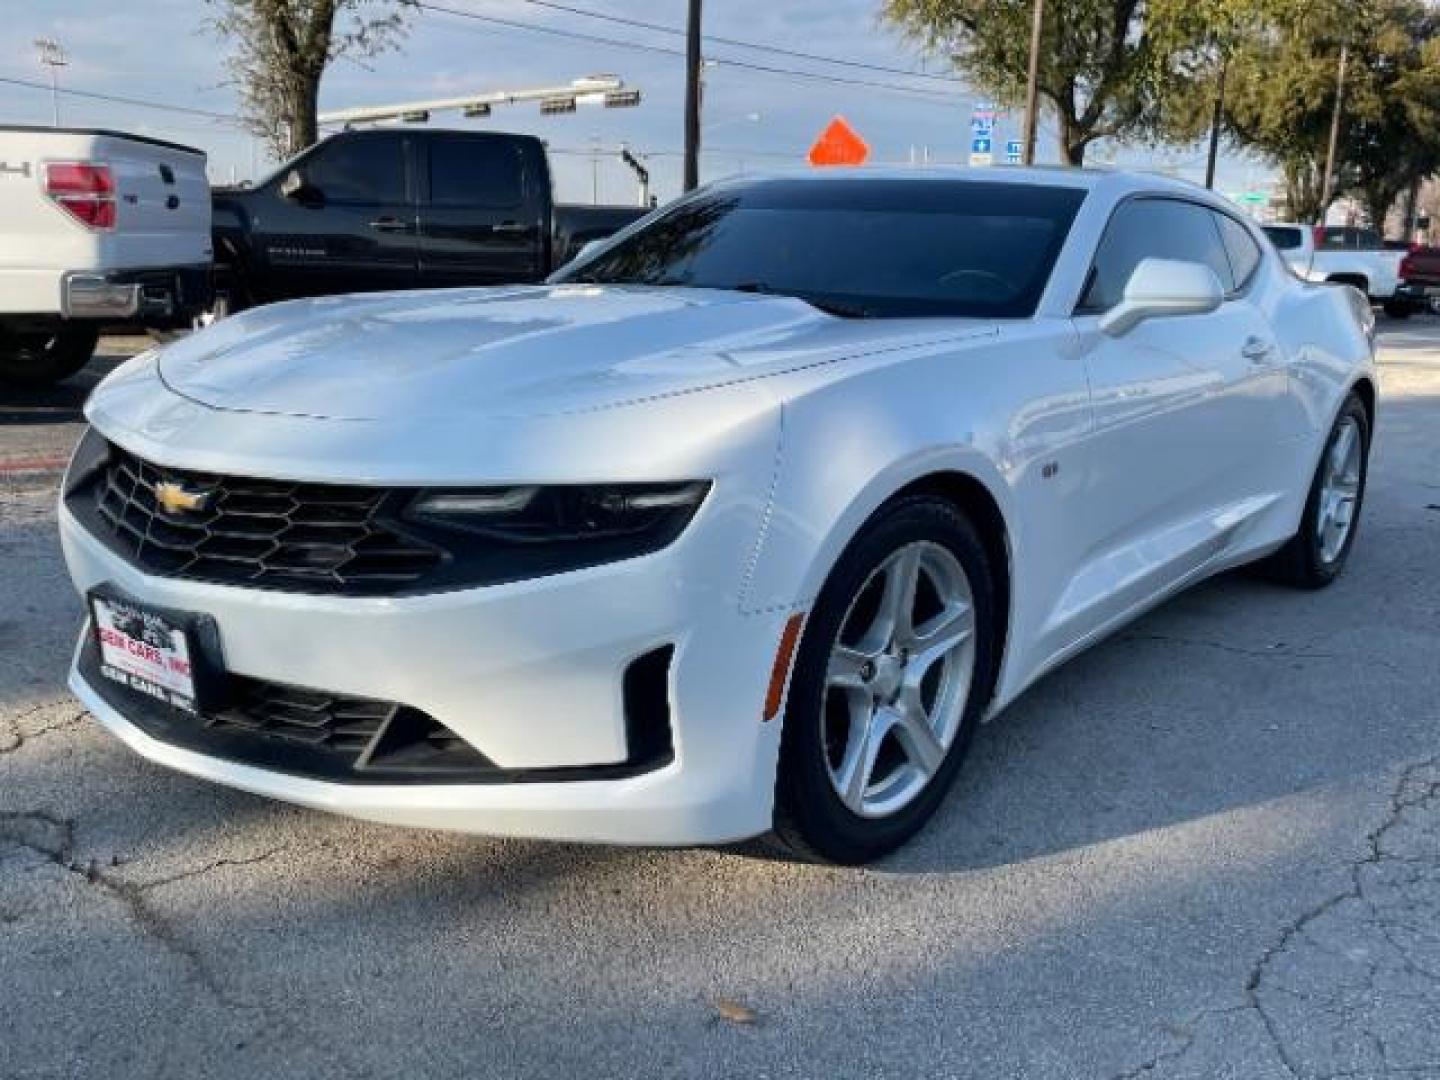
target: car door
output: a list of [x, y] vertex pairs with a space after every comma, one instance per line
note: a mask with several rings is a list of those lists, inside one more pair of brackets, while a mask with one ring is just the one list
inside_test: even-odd
[[414, 287], [417, 280], [416, 208], [408, 161], [407, 136], [384, 131], [343, 133], [321, 144], [295, 166], [301, 185], [287, 195], [284, 191], [288, 170], [275, 180], [274, 210], [269, 221], [257, 224], [265, 232], [266, 283], [273, 298], [308, 296]]
[[531, 175], [521, 143], [504, 135], [484, 133], [444, 133], [425, 138], [425, 181], [420, 220], [419, 249], [420, 279], [425, 286], [461, 286], [539, 281], [545, 274], [545, 208], [547, 201], [538, 176]]
[[[1148, 196], [1129, 199], [1117, 208], [1100, 243], [1074, 322], [1091, 394], [1095, 429], [1085, 448], [1088, 495], [1076, 508], [1075, 538], [1084, 554], [1048, 629], [1057, 649], [1098, 631], [1157, 595], [1196, 574], [1244, 538], [1246, 527], [1275, 500], [1274, 423], [1288, 390], [1273, 333], [1247, 293], [1255, 266], [1237, 281], [1215, 211], [1192, 201]], [[1137, 264], [1151, 257], [1200, 263], [1214, 271], [1227, 295], [1217, 311], [1147, 320], [1116, 337], [1100, 328], [1100, 316], [1118, 302]]]

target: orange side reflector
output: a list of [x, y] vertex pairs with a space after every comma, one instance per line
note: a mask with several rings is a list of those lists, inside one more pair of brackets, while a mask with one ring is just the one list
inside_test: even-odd
[[786, 622], [775, 658], [766, 698], [763, 719], [768, 722], [777, 716], [783, 700], [793, 658], [804, 622], [805, 613], [795, 613]]

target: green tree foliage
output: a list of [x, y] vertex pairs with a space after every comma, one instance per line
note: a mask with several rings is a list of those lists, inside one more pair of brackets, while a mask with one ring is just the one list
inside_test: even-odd
[[[1224, 131], [1231, 145], [1259, 153], [1281, 170], [1291, 217], [1304, 222], [1321, 218], [1323, 179], [1342, 44], [1349, 52], [1334, 192], [1354, 191], [1361, 196], [1376, 223], [1413, 182], [1440, 167], [1440, 26], [1421, 0], [1296, 0], [1246, 6], [1245, 0], [1199, 0], [1228, 8], [1226, 27], [1241, 26], [1241, 32], [1221, 39], [1227, 47], [1197, 47], [1187, 54], [1186, 75], [1157, 115], [1157, 132], [1171, 141], [1186, 141], [1198, 137], [1209, 123], [1220, 63], [1226, 64]], [[1184, 16], [1156, 7], [1182, 27]], [[1167, 5], [1181, 0], [1156, 0]]]
[[286, 158], [314, 143], [318, 136], [317, 114], [319, 85], [329, 63], [342, 56], [368, 57], [396, 46], [404, 31], [403, 8], [413, 7], [416, 0], [207, 0], [217, 12], [210, 24], [216, 32], [234, 43], [234, 52], [226, 63], [239, 90], [249, 129], [267, 140], [274, 154]]
[[1361, 199], [1375, 225], [1383, 229], [1386, 214], [1402, 194], [1440, 168], [1440, 18], [1419, 0], [1381, 4], [1369, 33], [1359, 44], [1356, 58], [1360, 71], [1345, 130], [1343, 175], [1349, 188]]
[[[1039, 71], [1039, 92], [1057, 121], [1060, 159], [1067, 164], [1082, 164], [1088, 146], [1105, 137], [1135, 137], [1149, 125], [1172, 69], [1146, 26], [1144, 0], [1048, 0]], [[975, 88], [1014, 108], [1022, 103], [1026, 83], [1032, 0], [883, 0], [882, 17], [931, 52], [947, 57]]]

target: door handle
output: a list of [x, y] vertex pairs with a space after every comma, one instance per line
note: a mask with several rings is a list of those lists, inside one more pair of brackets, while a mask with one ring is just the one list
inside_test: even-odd
[[1246, 340], [1241, 350], [1242, 356], [1251, 363], [1256, 365], [1269, 364], [1273, 358], [1274, 346], [1270, 343], [1258, 337], [1252, 336]]
[[398, 233], [411, 231], [413, 227], [410, 223], [394, 217], [384, 216], [369, 222], [369, 227], [377, 231]]
[[524, 236], [530, 234], [532, 226], [511, 221], [497, 224], [491, 227], [492, 233], [503, 236]]

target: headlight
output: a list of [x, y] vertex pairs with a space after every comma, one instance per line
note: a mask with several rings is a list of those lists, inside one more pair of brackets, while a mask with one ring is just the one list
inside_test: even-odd
[[108, 463], [110, 455], [110, 444], [92, 427], [87, 427], [72, 455], [62, 482], [62, 492], [68, 495], [92, 477]]
[[647, 484], [564, 485], [424, 490], [415, 496], [403, 512], [403, 521], [452, 554], [455, 574], [473, 583], [495, 583], [542, 576], [642, 555], [664, 548], [677, 539], [694, 516], [710, 489], [708, 481]]

